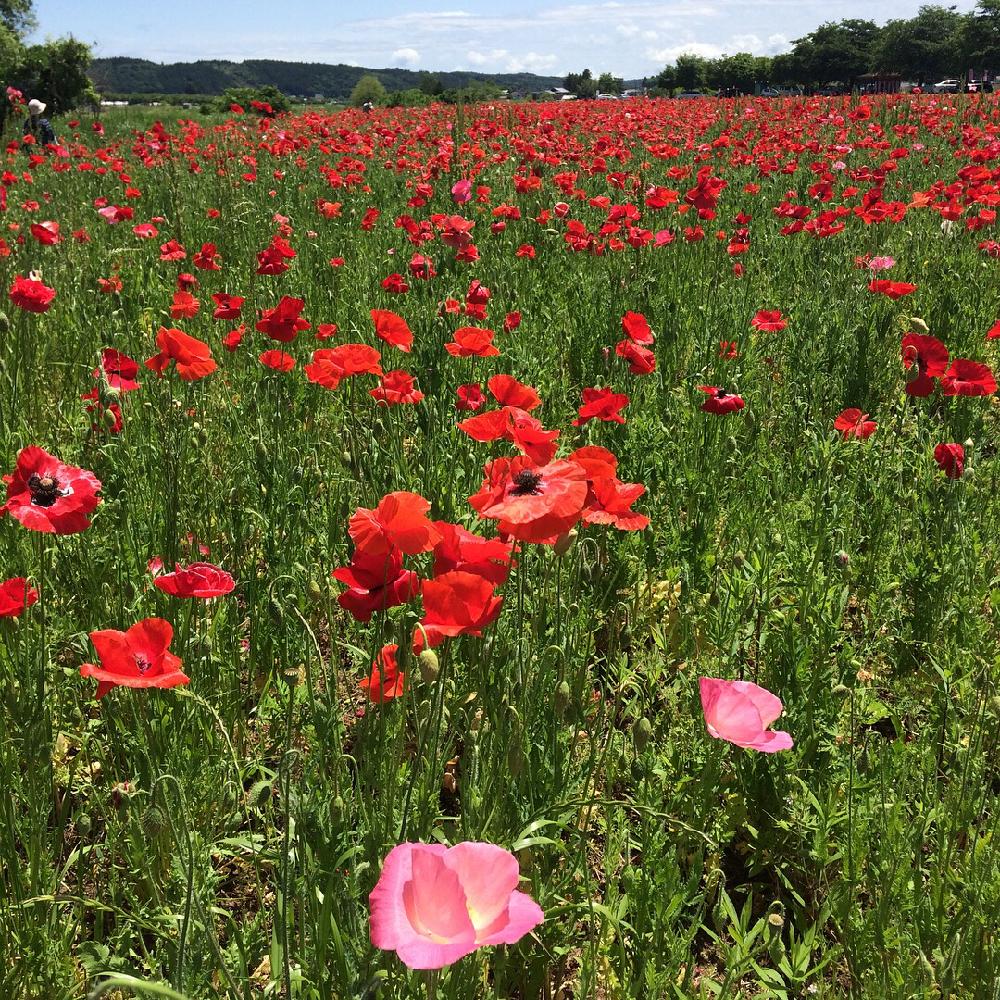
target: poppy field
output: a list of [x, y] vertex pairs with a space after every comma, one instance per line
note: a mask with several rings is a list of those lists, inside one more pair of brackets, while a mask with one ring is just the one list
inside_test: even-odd
[[870, 98], [643, 100], [270, 114], [264, 105], [214, 117], [59, 121], [55, 146], [5, 145], [0, 250], [0, 780], [0, 997], [339, 998], [990, 998], [1000, 996], [998, 793], [1000, 581], [996, 371], [1000, 358], [1000, 103], [989, 94]]

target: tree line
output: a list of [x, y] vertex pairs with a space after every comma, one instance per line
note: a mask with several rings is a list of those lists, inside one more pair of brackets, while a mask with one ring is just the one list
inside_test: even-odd
[[820, 87], [835, 85], [849, 87], [866, 74], [898, 74], [901, 78], [922, 85], [946, 78], [979, 78], [985, 72], [1000, 73], [1000, 0], [979, 0], [975, 9], [965, 14], [950, 6], [923, 5], [911, 19], [894, 19], [881, 26], [867, 19], [850, 19], [824, 23], [794, 43], [790, 52], [771, 57], [742, 52], [709, 60], [693, 54], [683, 54], [651, 80], [653, 87], [662, 91], [702, 89], [706, 87], [750, 93], [760, 84]]

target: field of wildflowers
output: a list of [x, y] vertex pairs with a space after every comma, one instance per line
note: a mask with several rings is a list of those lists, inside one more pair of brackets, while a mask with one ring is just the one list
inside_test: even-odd
[[0, 185], [4, 299], [0, 328], [0, 997], [339, 998], [992, 998], [1000, 995], [998, 792], [1000, 672], [996, 368], [1000, 321], [1000, 103], [991, 95], [599, 102], [268, 114], [264, 106], [209, 119], [65, 121], [48, 150], [8, 142]]

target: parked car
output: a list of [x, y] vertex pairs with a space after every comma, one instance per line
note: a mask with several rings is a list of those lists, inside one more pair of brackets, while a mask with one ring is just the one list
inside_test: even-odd
[[763, 97], [774, 98], [782, 96], [780, 91], [773, 87], [769, 87], [762, 89], [759, 96]]
[[933, 85], [933, 93], [957, 93], [961, 89], [961, 85], [958, 80], [951, 79], [947, 79]]

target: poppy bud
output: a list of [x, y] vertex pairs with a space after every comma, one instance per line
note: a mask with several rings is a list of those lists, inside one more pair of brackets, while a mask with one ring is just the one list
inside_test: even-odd
[[556, 555], [561, 558], [569, 551], [578, 535], [577, 529], [573, 528], [561, 535], [557, 540], [553, 548]]
[[837, 684], [832, 688], [831, 692], [835, 697], [842, 698], [847, 698], [850, 694], [850, 690], [845, 684]]
[[744, 566], [746, 559], [745, 553], [738, 551], [733, 558], [733, 563], [736, 568], [741, 568]]
[[632, 734], [636, 749], [639, 754], [643, 753], [647, 746], [652, 733], [652, 727], [649, 719], [645, 717], [640, 717], [634, 724], [632, 728]]
[[155, 839], [166, 828], [167, 822], [167, 818], [163, 811], [157, 805], [153, 804], [144, 813], [142, 819], [142, 828], [144, 832], [149, 839]]
[[916, 317], [910, 317], [910, 324], [915, 328], [925, 334], [929, 334], [929, 326], [922, 318]]
[[88, 814], [83, 814], [76, 820], [76, 828], [78, 835], [82, 838], [88, 837], [92, 831], [92, 822]]
[[842, 549], [835, 552], [834, 559], [838, 567], [845, 568], [850, 565], [850, 556]]
[[10, 326], [10, 322], [8, 317], [5, 312], [0, 312], [0, 333], [5, 333], [9, 330]]
[[572, 700], [572, 695], [570, 687], [567, 681], [563, 680], [558, 684], [555, 694], [555, 709], [557, 714], [560, 719], [565, 719]]
[[272, 789], [270, 783], [266, 780], [261, 780], [253, 785], [248, 793], [248, 797], [253, 805], [258, 808], [264, 808], [270, 800], [272, 796]]
[[202, 427], [196, 431], [196, 439], [199, 445], [204, 447], [208, 442], [208, 435], [205, 429]]
[[323, 591], [319, 583], [314, 579], [310, 579], [308, 583], [308, 589], [311, 599], [318, 604], [323, 598]]
[[440, 669], [438, 657], [432, 649], [427, 648], [421, 651], [418, 657], [418, 665], [422, 680], [427, 684], [431, 684], [437, 679]]
[[330, 818], [332, 823], [337, 826], [341, 825], [344, 821], [346, 814], [346, 807], [343, 798], [338, 794], [332, 801], [330, 805]]
[[117, 416], [111, 409], [105, 409], [102, 414], [102, 418], [106, 426], [110, 429], [114, 428], [117, 422]]

